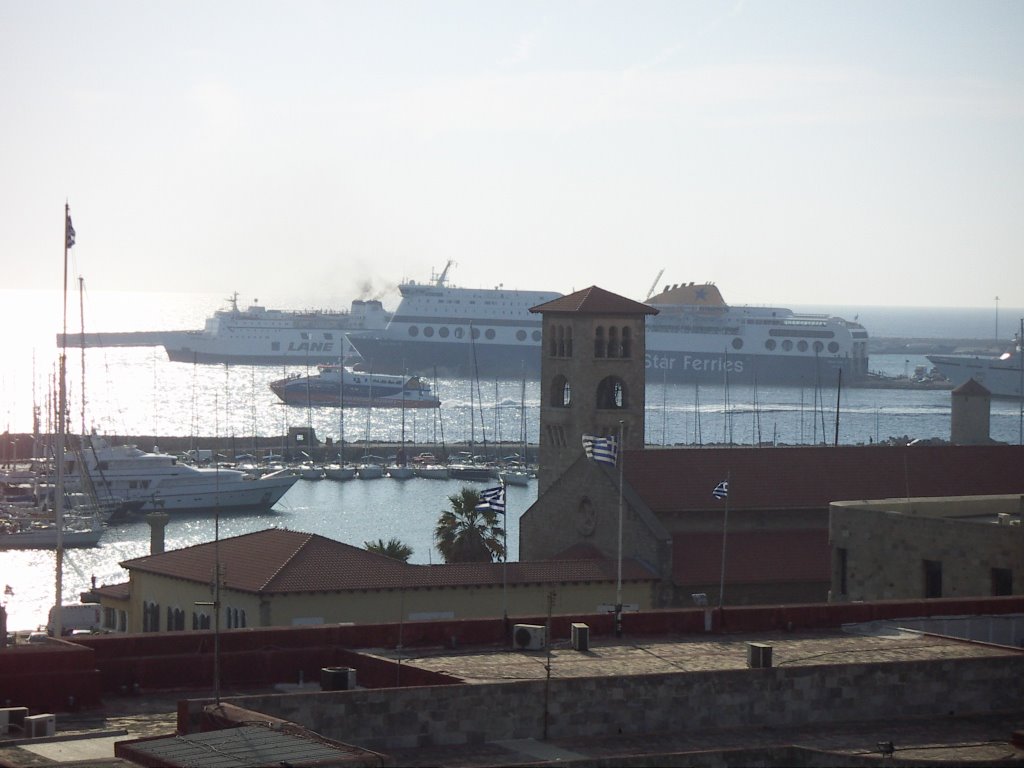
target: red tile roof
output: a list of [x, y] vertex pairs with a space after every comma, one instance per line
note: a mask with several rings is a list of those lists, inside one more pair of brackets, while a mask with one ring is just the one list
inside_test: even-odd
[[540, 313], [562, 313], [634, 315], [639, 314], [653, 315], [658, 313], [657, 309], [610, 292], [596, 286], [590, 287], [530, 308], [529, 312]]
[[[802, 581], [829, 581], [831, 572], [828, 532], [823, 530], [764, 531], [728, 531], [726, 537], [726, 561], [725, 580], [727, 584], [748, 584]], [[673, 581], [678, 584], [717, 584], [721, 578], [722, 536], [721, 531], [678, 534], [673, 537]]]
[[692, 510], [721, 509], [726, 502], [711, 496], [716, 484], [728, 478], [730, 482], [728, 502], [731, 509], [824, 509], [832, 501], [935, 496], [957, 496], [1024, 493], [1024, 447], [1020, 446], [876, 446], [648, 449], [623, 452], [625, 480], [655, 514]]
[[[507, 570], [499, 563], [468, 563], [444, 565], [411, 565], [356, 547], [313, 534], [277, 529], [268, 529], [223, 540], [121, 562], [124, 568], [191, 581], [209, 582], [217, 558], [221, 562], [226, 587], [240, 591], [264, 593], [279, 593], [493, 585], [534, 583], [612, 581], [616, 578], [616, 563], [604, 560], [568, 560], [507, 563]], [[629, 580], [656, 580], [655, 574], [640, 563], [631, 560], [623, 562], [623, 578]]]

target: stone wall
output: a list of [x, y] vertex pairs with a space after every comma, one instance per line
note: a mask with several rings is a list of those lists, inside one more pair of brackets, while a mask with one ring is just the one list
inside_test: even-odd
[[807, 666], [622, 677], [581, 678], [485, 684], [232, 698], [232, 704], [304, 725], [330, 739], [378, 750], [544, 737], [553, 739], [714, 730], [726, 728], [777, 727], [898, 718], [979, 714], [1016, 708], [1024, 696], [1024, 655], [869, 664]]
[[[927, 499], [889, 500], [882, 502], [844, 502], [831, 504], [829, 537], [832, 549], [832, 595], [834, 600], [867, 601], [924, 598], [924, 560], [941, 564], [941, 597], [985, 597], [993, 594], [992, 568], [1011, 571], [1013, 595], [1024, 593], [1024, 525], [999, 525], [994, 520], [1000, 512], [1015, 516], [1020, 506], [1019, 496], [972, 500], [968, 497], [931, 503]], [[845, 549], [845, 580], [843, 572], [842, 553]]]

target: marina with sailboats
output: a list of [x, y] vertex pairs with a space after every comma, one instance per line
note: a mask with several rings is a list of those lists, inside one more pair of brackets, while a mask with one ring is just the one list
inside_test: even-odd
[[[145, 452], [177, 457], [207, 455], [224, 470], [251, 472], [263, 464], [283, 468], [286, 459], [321, 464], [319, 482], [295, 477], [291, 487], [270, 509], [224, 512], [220, 521], [222, 536], [276, 526], [312, 531], [360, 546], [366, 541], [396, 536], [413, 547], [412, 563], [434, 561], [432, 532], [435, 515], [465, 483], [494, 483], [497, 472], [517, 473], [532, 460], [539, 438], [538, 415], [541, 397], [536, 380], [517, 374], [501, 376], [481, 365], [476, 376], [431, 376], [431, 390], [441, 404], [435, 408], [315, 408], [302, 401], [288, 406], [274, 394], [270, 383], [288, 376], [288, 369], [277, 365], [213, 365], [172, 363], [160, 347], [78, 347], [67, 348], [69, 412], [113, 445], [133, 444]], [[949, 391], [923, 388], [888, 390], [838, 385], [838, 377], [807, 386], [728, 381], [682, 383], [651, 371], [647, 378], [646, 444], [650, 447], [728, 445], [874, 444], [918, 439], [949, 438]], [[3, 382], [9, 429], [0, 453], [0, 464], [22, 467], [30, 456], [33, 419], [44, 435], [53, 432], [55, 376], [43, 370], [35, 374], [33, 361], [52, 348], [53, 336], [43, 329], [16, 340], [15, 353], [25, 363]], [[145, 552], [150, 534], [144, 521], [137, 517], [105, 528], [97, 545], [65, 553], [69, 567], [63, 598], [72, 603], [95, 575], [100, 582], [120, 579], [119, 561]], [[153, 328], [181, 326], [183, 316], [202, 312], [211, 296], [119, 296], [110, 302], [99, 295], [86, 301], [85, 324], [109, 327], [145, 316]], [[167, 525], [168, 547], [185, 546], [212, 538], [214, 522], [208, 511], [176, 513]], [[17, 599], [8, 608], [26, 626], [36, 624], [34, 605], [47, 605], [49, 588], [12, 575]], [[1019, 410], [1013, 402], [993, 402], [991, 434], [994, 440], [1015, 443], [1019, 440]], [[905, 377], [929, 361], [917, 353], [871, 355], [871, 368], [891, 378]], [[14, 550], [3, 553], [5, 573], [53, 566], [52, 550]], [[536, 479], [509, 474], [509, 512], [513, 520], [536, 499]], [[2, 307], [11, 316], [56, 306], [51, 298], [15, 294]], [[404, 449], [414, 476], [393, 482], [385, 468]], [[489, 464], [476, 479], [451, 478], [448, 464]], [[516, 525], [509, 525], [509, 550], [516, 556]], [[316, 435], [315, 443], [295, 441], [296, 433]], [[908, 336], [920, 335], [922, 325], [900, 329]], [[134, 299], [141, 304], [137, 313], [123, 311]], [[373, 473], [382, 479], [363, 483]]]

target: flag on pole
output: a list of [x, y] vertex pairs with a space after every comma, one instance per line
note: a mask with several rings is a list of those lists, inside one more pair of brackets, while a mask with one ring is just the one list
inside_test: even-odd
[[483, 490], [480, 494], [480, 501], [475, 505], [475, 510], [480, 511], [484, 511], [489, 509], [503, 515], [505, 514], [505, 488], [503, 484], [499, 486]]
[[729, 481], [722, 481], [713, 489], [713, 496], [718, 499], [722, 499], [727, 498], [729, 490]]
[[65, 234], [66, 238], [66, 247], [70, 248], [75, 245], [75, 231], [73, 227], [71, 218], [69, 213], [66, 213], [66, 220]]
[[615, 437], [601, 437], [587, 434], [583, 434], [582, 439], [583, 447], [587, 457], [601, 463], [609, 464], [614, 466], [617, 462], [617, 441]]

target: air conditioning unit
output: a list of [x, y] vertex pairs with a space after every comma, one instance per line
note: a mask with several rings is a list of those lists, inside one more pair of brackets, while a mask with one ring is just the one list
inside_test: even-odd
[[24, 736], [27, 738], [39, 738], [55, 735], [55, 714], [40, 714], [38, 715], [29, 716], [24, 719]]
[[580, 652], [585, 652], [589, 651], [589, 626], [584, 623], [571, 623], [571, 644], [574, 649]]
[[760, 643], [748, 643], [748, 668], [768, 668], [772, 667], [772, 654], [773, 646]]
[[540, 625], [520, 624], [515, 624], [513, 631], [513, 647], [518, 650], [540, 650], [544, 648], [546, 643], [546, 628]]
[[338, 666], [336, 667], [327, 667], [321, 668], [321, 689], [327, 691], [353, 690], [357, 687], [356, 680], [356, 671], [354, 668]]
[[8, 707], [4, 708], [0, 708], [0, 736], [4, 735], [13, 734], [21, 735], [24, 728], [24, 721], [29, 711], [27, 707]]

